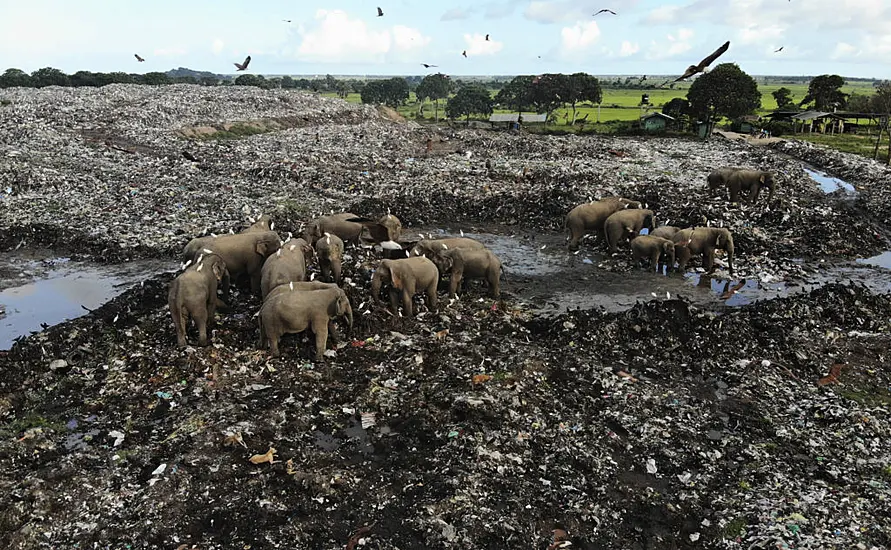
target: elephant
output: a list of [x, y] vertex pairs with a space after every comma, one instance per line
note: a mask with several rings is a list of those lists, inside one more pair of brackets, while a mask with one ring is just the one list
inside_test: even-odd
[[714, 270], [714, 258], [716, 249], [722, 249], [727, 253], [728, 273], [733, 274], [732, 262], [734, 254], [734, 246], [731, 232], [725, 228], [703, 227], [683, 229], [672, 238], [676, 244], [683, 244], [690, 253], [678, 258], [680, 272], [684, 270], [691, 255], [702, 255], [703, 268], [711, 274]]
[[574, 207], [567, 215], [565, 219], [565, 228], [569, 230], [568, 245], [569, 250], [577, 250], [579, 242], [586, 233], [594, 231], [601, 231], [608, 217], [621, 210], [628, 209], [639, 209], [643, 206], [640, 202], [620, 197], [607, 197], [598, 201], [584, 204]]
[[748, 203], [756, 203], [762, 187], [769, 189], [769, 194], [767, 200], [769, 204], [773, 199], [775, 188], [775, 179], [773, 174], [767, 171], [753, 170], [738, 170], [730, 175], [727, 180], [727, 184], [730, 194], [730, 202], [737, 202], [740, 196], [740, 192], [744, 192], [744, 201]]
[[724, 167], [711, 172], [707, 177], [707, 183], [710, 194], [714, 196], [716, 190], [723, 188], [726, 184], [729, 177], [735, 172], [744, 169], [737, 167]]
[[264, 303], [272, 299], [279, 294], [292, 291], [305, 291], [314, 290], [335, 289], [339, 288], [337, 284], [333, 283], [327, 283], [319, 281], [299, 281], [295, 282], [290, 282], [279, 285], [275, 287], [269, 292], [264, 300]]
[[450, 273], [449, 296], [455, 299], [457, 290], [463, 278], [486, 279], [491, 296], [496, 298], [500, 297], [500, 280], [502, 265], [500, 259], [488, 249], [468, 249], [457, 248], [441, 250], [434, 256], [433, 260], [441, 274]]
[[669, 271], [674, 268], [675, 258], [675, 243], [671, 240], [657, 236], [645, 235], [639, 235], [631, 241], [631, 248], [635, 262], [639, 262], [644, 259], [649, 259], [650, 265], [656, 272], [660, 272], [660, 258], [662, 264], [667, 265]]
[[288, 285], [280, 285], [289, 291], [278, 291], [264, 302], [259, 312], [260, 344], [261, 350], [268, 341], [271, 356], [280, 357], [279, 340], [283, 334], [298, 333], [310, 328], [315, 335], [316, 345], [316, 360], [322, 362], [327, 345], [330, 321], [341, 316], [345, 317], [351, 330], [353, 322], [353, 312], [346, 293], [341, 288], [323, 288], [315, 290], [290, 290]]
[[261, 269], [261, 294], [264, 299], [271, 290], [277, 286], [292, 281], [304, 281], [306, 277], [306, 255], [312, 252], [310, 245], [301, 237], [284, 243], [275, 253], [266, 258]]
[[466, 237], [448, 237], [450, 238], [428, 239], [423, 239], [415, 244], [410, 253], [411, 257], [424, 256], [433, 259], [441, 250], [452, 249], [485, 249], [485, 245], [479, 241]]
[[198, 346], [208, 346], [207, 328], [213, 325], [216, 308], [218, 303], [217, 292], [218, 285], [227, 273], [226, 263], [222, 257], [216, 254], [201, 254], [197, 260], [186, 267], [185, 271], [171, 282], [168, 294], [168, 304], [176, 332], [178, 348], [186, 347], [186, 328], [189, 317], [193, 319], [198, 329], [199, 335]]
[[679, 227], [664, 225], [651, 230], [648, 235], [655, 237], [659, 237], [670, 240], [680, 229]]
[[241, 233], [246, 233], [262, 231], [270, 231], [274, 229], [274, 222], [272, 222], [271, 216], [266, 214], [262, 215], [254, 222], [248, 227], [242, 230]]
[[327, 232], [336, 235], [344, 241], [358, 244], [364, 228], [368, 226], [373, 238], [377, 243], [383, 240], [396, 240], [401, 235], [402, 225], [400, 220], [395, 216], [388, 214], [376, 222], [349, 212], [345, 212], [319, 218], [310, 223], [306, 231], [306, 241], [315, 242]]
[[402, 233], [402, 224], [398, 217], [388, 213], [376, 221], [366, 218], [359, 217], [348, 219], [347, 222], [360, 223], [369, 231], [369, 234], [375, 243], [379, 243], [389, 241], [398, 241]]
[[315, 248], [319, 263], [322, 278], [327, 279], [332, 278], [335, 283], [339, 285], [341, 282], [342, 258], [344, 250], [344, 243], [338, 236], [328, 233], [324, 233], [326, 234], [315, 242]]
[[605, 236], [610, 252], [614, 254], [617, 250], [618, 242], [623, 239], [636, 237], [643, 228], [647, 228], [652, 230], [655, 225], [655, 216], [652, 210], [646, 209], [626, 209], [617, 211], [609, 216], [604, 225]]
[[391, 308], [394, 314], [398, 313], [399, 299], [401, 297], [405, 315], [410, 317], [414, 315], [413, 306], [413, 297], [417, 291], [426, 292], [428, 306], [431, 311], [437, 307], [437, 289], [439, 278], [439, 270], [431, 260], [423, 256], [414, 256], [409, 258], [397, 260], [382, 260], [374, 273], [371, 286], [372, 298], [376, 303], [380, 303], [380, 290], [383, 283], [390, 283], [392, 287], [389, 292]]
[[261, 290], [261, 273], [265, 260], [279, 249], [281, 242], [279, 236], [273, 231], [263, 232], [256, 232], [222, 235], [214, 238], [208, 247], [200, 250], [220, 255], [226, 263], [228, 275], [222, 278], [223, 296], [228, 296], [230, 283], [230, 277], [236, 279], [240, 276], [244, 275], [250, 278], [252, 292], [259, 293]]

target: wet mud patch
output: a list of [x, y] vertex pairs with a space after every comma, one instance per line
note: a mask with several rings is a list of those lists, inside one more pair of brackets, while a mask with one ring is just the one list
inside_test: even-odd
[[173, 262], [160, 260], [143, 260], [121, 264], [101, 264], [73, 261], [65, 257], [59, 257], [51, 250], [22, 250], [0, 255], [0, 350], [9, 349], [17, 339], [61, 322], [81, 316], [105, 304], [118, 295], [126, 291], [128, 287], [155, 276], [160, 272], [173, 270], [176, 266]]
[[853, 198], [858, 194], [855, 186], [839, 178], [831, 176], [811, 166], [804, 165], [803, 169], [808, 176], [819, 185], [820, 189], [827, 194], [840, 192]]

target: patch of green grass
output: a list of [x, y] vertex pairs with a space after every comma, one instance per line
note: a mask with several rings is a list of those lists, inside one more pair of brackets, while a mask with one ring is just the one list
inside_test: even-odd
[[890, 482], [891, 482], [891, 465], [887, 465], [889, 466], [886, 466], [882, 469], [881, 474], [884, 478]]
[[[799, 133], [782, 136], [786, 138], [792, 138], [827, 146], [840, 151], [860, 155], [869, 158], [873, 158], [873, 153], [875, 146], [876, 135], [852, 134], [830, 135], [813, 133]], [[878, 161], [887, 162], [888, 158], [888, 145], [887, 140], [883, 140], [879, 148]]]
[[11, 422], [0, 427], [0, 437], [5, 438], [19, 438], [24, 431], [34, 428], [42, 428], [46, 431], [57, 432], [62, 431], [66, 428], [62, 422], [51, 420], [34, 413], [31, 413], [21, 418], [16, 419]]
[[881, 406], [887, 406], [891, 405], [891, 392], [885, 389], [877, 387], [871, 387], [867, 388], [843, 388], [835, 391], [841, 396], [866, 406], [872, 407]]
[[7, 99], [3, 99], [1, 100], [0, 101], [0, 106], [8, 106], [12, 104], [12, 101]]
[[304, 217], [309, 216], [311, 212], [311, 208], [305, 202], [295, 199], [287, 199], [277, 205], [277, 209], [282, 212], [286, 216], [291, 216], [298, 219]]
[[724, 537], [727, 538], [732, 539], [743, 535], [745, 531], [745, 527], [747, 526], [747, 520], [743, 517], [738, 517], [729, 522], [725, 527], [723, 531]]
[[214, 139], [224, 140], [233, 139], [240, 139], [254, 135], [267, 133], [271, 130], [253, 125], [240, 123], [236, 123], [231, 125], [228, 129], [221, 129], [213, 133], [199, 136], [199, 139], [209, 140]]

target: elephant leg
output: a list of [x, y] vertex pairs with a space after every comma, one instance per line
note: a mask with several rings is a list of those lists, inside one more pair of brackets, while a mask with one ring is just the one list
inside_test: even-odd
[[739, 190], [740, 190], [738, 186], [731, 186], [729, 187], [730, 197], [730, 202], [734, 203], [739, 201], [738, 200]]
[[186, 335], [186, 322], [187, 320], [185, 312], [180, 308], [174, 305], [171, 309], [171, 317], [172, 315], [177, 341], [177, 345], [179, 348], [183, 348], [187, 346]]
[[207, 336], [208, 312], [203, 303], [196, 310], [191, 312], [198, 329], [199, 334], [198, 345], [204, 347], [208, 345]]
[[341, 265], [338, 263], [336, 263], [332, 266], [334, 282], [339, 285], [341, 284]]
[[658, 273], [660, 271], [659, 266], [660, 253], [657, 249], [651, 256], [650, 261], [650, 268], [655, 270], [654, 271]]
[[414, 292], [412, 292], [407, 288], [402, 289], [402, 296], [403, 308], [406, 316], [411, 317], [414, 315], [413, 308], [413, 298]]
[[231, 281], [231, 277], [227, 270], [225, 272], [221, 282], [223, 298], [228, 300], [230, 289]]
[[748, 198], [748, 202], [752, 204], [756, 204], [760, 191], [760, 185], [756, 183], [752, 188]]
[[259, 332], [258, 349], [263, 350], [265, 347], [267, 336], [265, 327], [261, 316], [259, 319]]
[[401, 296], [401, 291], [397, 289], [391, 288], [389, 292], [391, 309], [394, 315], [398, 315], [399, 311], [399, 303]]
[[280, 357], [279, 340], [282, 335], [277, 332], [268, 332], [267, 330], [267, 335], [269, 343], [270, 352], [273, 357]]
[[436, 311], [438, 303], [438, 299], [437, 288], [438, 286], [436, 280], [428, 286], [426, 293], [428, 301], [428, 305], [431, 312]]
[[450, 298], [455, 298], [457, 294], [457, 290], [462, 281], [463, 275], [463, 271], [457, 269], [452, 271], [450, 278], [449, 290], [449, 294]]
[[320, 262], [320, 272], [321, 280], [325, 281], [329, 281], [330, 273], [330, 266], [326, 263]]
[[261, 273], [259, 269], [256, 272], [250, 275], [250, 280], [252, 293], [259, 295], [261, 292]]
[[712, 247], [710, 247], [703, 252], [703, 267], [708, 273], [712, 273], [714, 270], [714, 265], [715, 249]]
[[312, 324], [313, 332], [315, 333], [316, 353], [315, 357], [317, 361], [323, 361], [327, 345], [328, 333], [328, 320], [320, 320]]

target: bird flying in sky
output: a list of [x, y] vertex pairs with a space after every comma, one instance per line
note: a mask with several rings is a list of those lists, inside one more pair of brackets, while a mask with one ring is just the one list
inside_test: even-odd
[[424, 63], [421, 64], [426, 68], [437, 67], [439, 67], [436, 65], [428, 64]]
[[784, 46], [782, 46], [776, 50], [775, 51], [774, 53], [777, 53], [783, 50], [784, 48]]
[[683, 75], [675, 80], [675, 82], [685, 79], [695, 74], [704, 72], [707, 67], [716, 59], [726, 52], [731, 42], [727, 41], [710, 55], [705, 58], [697, 65], [693, 65], [689, 66]]
[[377, 7], [377, 16], [380, 17], [384, 15], [384, 14], [381, 8], [379, 7]]
[[609, 13], [613, 15], [617, 15], [615, 12], [609, 9], [600, 9], [600, 10], [594, 13], [593, 15], [595, 16], [601, 13]]
[[137, 54], [134, 54], [134, 55], [138, 62], [143, 62], [146, 60]]
[[239, 64], [240, 63], [233, 63], [237, 68], [238, 71], [243, 71], [247, 69], [249, 64], [251, 60], [251, 56], [249, 54], [245, 59], [243, 63]]
[[465, 49], [462, 53], [462, 54], [465, 58], [467, 57], [467, 53]]
[[485, 41], [489, 41], [489, 34], [486, 34], [485, 37]]

